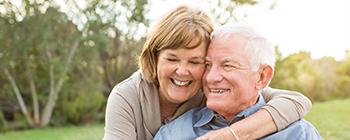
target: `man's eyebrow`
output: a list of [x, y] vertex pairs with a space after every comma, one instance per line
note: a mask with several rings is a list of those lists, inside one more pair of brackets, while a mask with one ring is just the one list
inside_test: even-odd
[[205, 61], [211, 61], [209, 57], [205, 57], [205, 59], [204, 57]]
[[239, 64], [239, 61], [234, 60], [231, 58], [224, 58], [222, 59], [218, 62], [224, 63], [228, 62], [232, 62], [240, 66], [242, 66], [240, 62]]
[[235, 61], [231, 58], [224, 58], [219, 61], [220, 62], [231, 62], [232, 61], [237, 63], [237, 61]]

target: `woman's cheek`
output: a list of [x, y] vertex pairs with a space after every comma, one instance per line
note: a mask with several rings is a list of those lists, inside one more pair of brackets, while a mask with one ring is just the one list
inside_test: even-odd
[[197, 79], [201, 80], [203, 75], [205, 71], [205, 66], [204, 65], [202, 66], [198, 66], [198, 67], [194, 73], [194, 75], [196, 78]]

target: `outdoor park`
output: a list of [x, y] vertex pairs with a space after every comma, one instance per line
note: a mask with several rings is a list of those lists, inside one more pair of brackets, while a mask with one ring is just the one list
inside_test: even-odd
[[[140, 53], [152, 23], [156, 18], [174, 6], [174, 3], [164, 0], [107, 0], [101, 1], [83, 0], [0, 0], [0, 140], [48, 140], [75, 140], [102, 139], [104, 132], [104, 115], [108, 96], [115, 85], [127, 78], [138, 69], [137, 58]], [[350, 140], [350, 77], [349, 10], [349, 1], [342, 0], [326, 5], [320, 5], [326, 1], [320, 1], [307, 8], [314, 9], [335, 8], [342, 12], [319, 15], [304, 13], [300, 15], [283, 14], [270, 21], [271, 16], [256, 14], [277, 11], [285, 4], [286, 0], [229, 0], [207, 1], [198, 2], [200, 7], [207, 10], [217, 26], [231, 22], [250, 22], [269, 36], [274, 44], [276, 51], [276, 63], [274, 76], [269, 86], [275, 88], [297, 91], [308, 97], [314, 104], [305, 119], [313, 124], [324, 139]], [[319, 19], [332, 21], [323, 26], [326, 21], [318, 22], [307, 29], [301, 28], [282, 20], [301, 17], [303, 15], [312, 16], [306, 19], [300, 18], [305, 25]], [[306, 5], [311, 2], [292, 1], [295, 5]], [[258, 12], [250, 12], [255, 8]], [[300, 6], [299, 10], [306, 7]], [[278, 29], [272, 29], [271, 25]], [[294, 29], [297, 35], [293, 34]], [[317, 32], [322, 29], [322, 33]]]

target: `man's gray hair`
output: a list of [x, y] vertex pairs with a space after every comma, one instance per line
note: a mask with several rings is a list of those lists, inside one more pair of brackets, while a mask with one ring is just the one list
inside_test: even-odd
[[251, 71], [256, 72], [257, 72], [260, 66], [265, 64], [269, 65], [273, 68], [274, 68], [275, 62], [275, 52], [274, 48], [271, 43], [256, 30], [252, 27], [247, 24], [241, 23], [230, 23], [217, 28], [211, 33], [210, 39], [213, 40], [214, 37], [222, 37], [226, 38], [231, 35], [236, 34], [246, 37], [248, 40], [247, 44], [245, 48], [245, 56], [247, 57], [251, 64]]

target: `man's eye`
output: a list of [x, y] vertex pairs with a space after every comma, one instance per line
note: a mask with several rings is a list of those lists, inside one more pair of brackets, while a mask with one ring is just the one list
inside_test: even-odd
[[224, 69], [229, 70], [233, 70], [237, 69], [237, 67], [232, 65], [223, 65]]
[[205, 64], [206, 70], [209, 70], [210, 69], [212, 65], [208, 63]]

